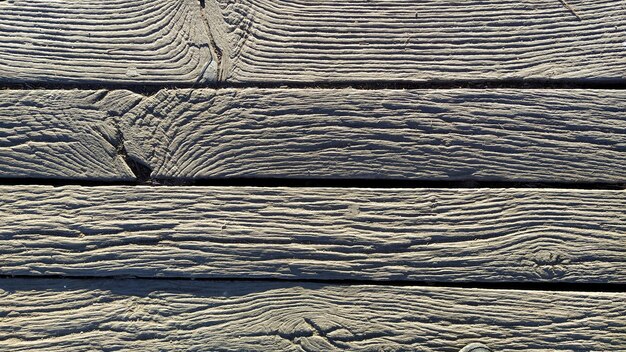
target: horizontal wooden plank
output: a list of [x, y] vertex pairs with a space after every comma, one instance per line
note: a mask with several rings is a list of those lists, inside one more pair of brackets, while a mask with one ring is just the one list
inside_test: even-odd
[[215, 80], [217, 63], [213, 63], [209, 45], [209, 34], [197, 0], [129, 0], [119, 1], [59, 0], [55, 1], [41, 0], [18, 1], [0, 1], [0, 83], [21, 83], [26, 82], [49, 83], [146, 83], [157, 84], [205, 82]]
[[[90, 91], [0, 90], [0, 178], [54, 178], [126, 181], [135, 178], [121, 154], [123, 146], [123, 137], [120, 130], [108, 113], [131, 106], [141, 100], [141, 96], [125, 91], [117, 91], [109, 94], [105, 91]], [[108, 101], [107, 108], [99, 108], [98, 103]]]
[[171, 281], [163, 280], [46, 280], [0, 279], [0, 349], [14, 351], [43, 351], [143, 350], [150, 351], [174, 350], [197, 351], [419, 351], [456, 352], [467, 343], [480, 340], [496, 351], [619, 351], [626, 349], [626, 293], [588, 293], [375, 286], [343, 286], [299, 283]]
[[614, 90], [523, 90], [499, 89], [477, 90], [458, 89], [444, 90], [267, 89], [165, 90], [145, 99], [122, 117], [120, 125], [124, 134], [128, 153], [151, 168], [153, 177], [178, 178], [229, 177], [357, 178], [398, 179], [596, 182], [624, 182], [626, 166], [626, 92]]
[[563, 182], [623, 182], [626, 165], [626, 118], [622, 112], [626, 102], [626, 93], [615, 90], [462, 90], [256, 89], [200, 89], [164, 90], [147, 97], [124, 90], [100, 91], [56, 90], [0, 91], [0, 177], [46, 177], [88, 179], [128, 179], [134, 177], [124, 162], [124, 155], [144, 167], [153, 178], [251, 177], [400, 179]]
[[135, 276], [150, 277], [416, 280], [439, 281], [596, 282], [626, 283], [626, 191], [495, 189], [387, 189], [208, 187], [142, 187], [122, 186], [96, 187], [0, 186], [0, 275]]
[[623, 33], [626, 28], [626, 11], [622, 0], [608, 0], [526, 1], [508, 0], [486, 1], [461, 1], [439, 0], [424, 1], [402, 0], [311, 1], [303, 0], [286, 1], [274, 0], [208, 0], [205, 10], [213, 37], [222, 54], [219, 60], [219, 74], [222, 80], [234, 82], [320, 82], [355, 81], [389, 81], [539, 79], [625, 80], [626, 52]]

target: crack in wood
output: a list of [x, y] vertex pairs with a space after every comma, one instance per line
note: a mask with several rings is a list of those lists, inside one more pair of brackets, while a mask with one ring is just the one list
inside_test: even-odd
[[582, 21], [582, 19], [574, 8], [565, 0], [559, 0], [563, 6], [569, 10], [579, 21]]
[[120, 127], [116, 124], [116, 137], [114, 146], [116, 149], [118, 155], [122, 158], [136, 178], [137, 182], [141, 184], [150, 184], [157, 183], [151, 179], [152, 169], [150, 166], [144, 163], [140, 160], [128, 154], [125, 145], [125, 139], [122, 131]]
[[213, 59], [217, 64], [216, 66], [215, 81], [219, 82], [223, 80], [223, 73], [224, 65], [223, 61], [224, 55], [223, 50], [220, 48], [215, 39], [212, 31], [212, 27], [208, 18], [205, 11], [206, 4], [205, 0], [200, 0], [201, 9], [200, 13], [206, 28], [210, 45], [209, 46]]

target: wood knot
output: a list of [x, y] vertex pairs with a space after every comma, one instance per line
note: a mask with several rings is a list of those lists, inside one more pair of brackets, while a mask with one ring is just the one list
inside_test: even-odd
[[569, 258], [564, 254], [559, 252], [547, 250], [540, 250], [533, 255], [531, 260], [538, 265], [546, 266], [556, 265], [569, 263]]
[[541, 250], [531, 255], [530, 259], [535, 265], [535, 271], [541, 278], [550, 279], [561, 277], [567, 274], [567, 270], [564, 267], [565, 264], [569, 264], [571, 260], [568, 256], [560, 252], [548, 250]]
[[347, 215], [350, 217], [356, 217], [360, 214], [360, 210], [358, 204], [351, 204], [348, 206]]

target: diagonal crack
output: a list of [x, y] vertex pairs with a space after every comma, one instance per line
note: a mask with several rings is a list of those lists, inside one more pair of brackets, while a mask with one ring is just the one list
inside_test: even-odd
[[574, 7], [569, 4], [566, 0], [559, 0], [563, 6], [569, 10], [579, 21], [582, 21], [582, 19], [574, 8]]
[[215, 71], [215, 81], [219, 83], [225, 81], [230, 65], [230, 56], [229, 35], [229, 31], [227, 27], [221, 10], [218, 4], [215, 0], [199, 0], [200, 8], [200, 14], [204, 23], [210, 44], [209, 46], [213, 59], [213, 64], [211, 66]]
[[349, 346], [338, 343], [327, 336], [327, 334], [319, 325], [315, 323], [312, 319], [304, 317], [304, 321], [314, 330], [314, 334], [319, 336], [321, 337], [331, 345], [337, 348], [342, 349], [343, 349]]
[[135, 176], [138, 183], [141, 184], [151, 184], [152, 182], [151, 176], [152, 172], [152, 168], [148, 165], [144, 163], [140, 160], [128, 154], [124, 144], [125, 142], [124, 136], [120, 128], [116, 124], [116, 142], [115, 147], [118, 155], [123, 158], [124, 161]]

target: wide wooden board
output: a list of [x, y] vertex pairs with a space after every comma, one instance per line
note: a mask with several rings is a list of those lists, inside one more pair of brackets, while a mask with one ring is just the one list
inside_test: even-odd
[[[17, 90], [0, 90], [0, 178], [56, 178], [90, 180], [122, 181], [133, 180], [135, 176], [124, 160], [123, 149], [123, 137], [119, 129], [109, 115], [119, 110], [137, 103], [142, 97], [126, 91], [119, 91], [109, 94], [105, 91]], [[105, 102], [108, 96], [107, 108], [98, 107], [99, 102]]]
[[588, 293], [377, 286], [346, 286], [292, 283], [252, 282], [218, 282], [147, 280], [49, 280], [0, 279], [0, 351], [111, 351], [115, 350], [172, 351], [415, 351], [456, 352], [467, 343], [479, 340], [487, 344], [495, 351], [621, 351], [626, 349], [626, 293]]
[[102, 1], [80, 0], [0, 0], [0, 83], [87, 83], [136, 84], [140, 83], [161, 84], [207, 82], [216, 78], [216, 64], [212, 59], [209, 43], [210, 37], [197, 0], [114, 0]]
[[624, 182], [626, 166], [626, 92], [613, 90], [521, 90], [501, 89], [471, 90], [463, 89], [439, 90], [278, 89], [165, 90], [147, 98], [124, 115], [120, 124], [124, 134], [128, 153], [152, 169], [152, 177], [164, 178], [247, 177], [416, 179], [436, 180], [476, 180], [561, 182]]
[[626, 6], [622, 0], [557, 0], [549, 1], [527, 0], [463, 1], [437, 0], [424, 1], [404, 0], [362, 0], [346, 1], [324, 0], [207, 0], [205, 10], [214, 41], [218, 49], [218, 67], [220, 79], [232, 82], [293, 82], [479, 80], [524, 79], [567, 79], [585, 81], [624, 80], [626, 76], [626, 50], [624, 33], [626, 29]]
[[564, 182], [624, 182], [626, 166], [626, 93], [615, 90], [524, 90], [516, 89], [462, 90], [257, 89], [166, 89], [148, 97], [125, 90], [99, 91], [60, 90], [0, 91], [0, 177], [45, 177], [87, 179], [126, 179], [133, 176], [123, 159], [140, 166], [142, 177], [186, 179], [241, 177], [336, 178]]
[[495, 189], [386, 189], [210, 187], [140, 187], [122, 186], [96, 187], [0, 186], [0, 275], [134, 276], [147, 277], [407, 280], [450, 282], [490, 281], [495, 282], [581, 282], [626, 283], [626, 191]]

